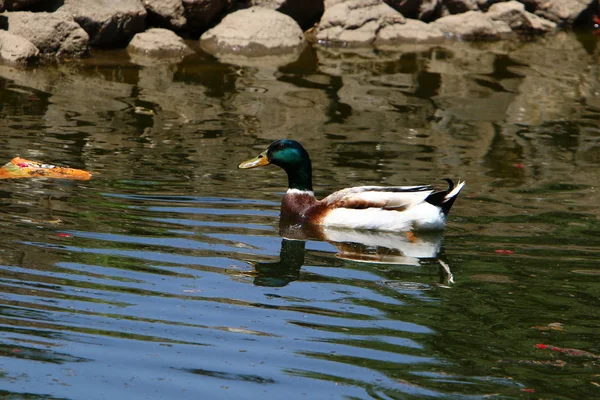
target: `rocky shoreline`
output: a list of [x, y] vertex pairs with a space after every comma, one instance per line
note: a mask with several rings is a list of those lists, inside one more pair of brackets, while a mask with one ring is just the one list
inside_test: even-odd
[[449, 40], [499, 40], [514, 37], [544, 34], [578, 25], [592, 27], [599, 8], [598, 0], [346, 0], [0, 0], [0, 59], [11, 63], [30, 64], [48, 60], [59, 60], [86, 57], [93, 48], [127, 48], [129, 53], [153, 57], [181, 58], [194, 52], [183, 39], [198, 39], [203, 50], [227, 62], [237, 63], [241, 58], [255, 61], [275, 57], [292, 62], [307, 45], [334, 47], [371, 47], [403, 45], [407, 43], [434, 43]]

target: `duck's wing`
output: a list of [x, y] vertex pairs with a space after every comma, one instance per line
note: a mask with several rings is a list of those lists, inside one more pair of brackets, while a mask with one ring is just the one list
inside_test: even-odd
[[322, 200], [321, 203], [328, 209], [342, 208], [353, 209], [380, 208], [380, 209], [401, 211], [412, 207], [423, 202], [434, 192], [431, 186], [424, 185], [420, 186], [401, 186], [395, 187], [363, 186], [344, 189], [333, 193]]

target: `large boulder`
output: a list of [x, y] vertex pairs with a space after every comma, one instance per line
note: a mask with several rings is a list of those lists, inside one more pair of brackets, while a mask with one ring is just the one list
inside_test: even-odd
[[411, 19], [407, 19], [404, 24], [393, 24], [383, 27], [378, 33], [375, 43], [375, 45], [401, 43], [428, 43], [441, 41], [445, 37], [443, 32], [438, 28], [432, 24], [429, 24], [422, 21]]
[[324, 9], [330, 8], [337, 4], [344, 2], [348, 0], [324, 0]]
[[139, 53], [151, 56], [171, 56], [180, 57], [194, 53], [180, 36], [169, 30], [161, 28], [153, 28], [141, 33], [136, 34], [127, 47], [128, 52], [133, 53]]
[[319, 21], [324, 11], [324, 0], [251, 0], [251, 5], [273, 9], [290, 16], [297, 22], [304, 31], [309, 28]]
[[561, 25], [570, 25], [575, 23], [581, 18], [586, 17], [586, 14], [591, 14], [593, 9], [598, 7], [597, 0], [523, 0], [535, 9], [535, 14]]
[[147, 14], [145, 9], [139, 0], [59, 0], [64, 2], [57, 11], [72, 15], [75, 21], [88, 33], [90, 46], [105, 46], [114, 47], [127, 44], [132, 37], [137, 33], [144, 31], [146, 24], [146, 18]]
[[25, 38], [9, 33], [10, 32], [0, 30], [0, 58], [7, 61], [16, 63], [25, 64], [31, 63], [37, 61], [39, 57], [39, 51], [35, 46], [35, 45]]
[[513, 31], [517, 31], [535, 33], [541, 33], [551, 31], [556, 28], [556, 24], [552, 22], [526, 11], [524, 5], [517, 1], [507, 1], [509, 2], [498, 3], [491, 6], [487, 13], [488, 17], [496, 21], [503, 21], [507, 23]]
[[498, 40], [503, 38], [513, 32], [510, 27], [506, 22], [492, 19], [485, 14], [479, 11], [468, 11], [470, 12], [459, 14], [446, 16], [434, 21], [432, 24], [450, 37], [458, 39], [471, 40], [483, 39], [488, 40]]
[[377, 41], [379, 32], [384, 28], [392, 30], [395, 25], [405, 24], [405, 18], [398, 12], [379, 0], [350, 0], [327, 7], [322, 17], [316, 32], [316, 39], [321, 42], [334, 45], [338, 44], [346, 46], [362, 46], [369, 45]]
[[248, 9], [240, 10], [228, 15], [215, 27], [204, 33], [200, 39], [200, 45], [206, 51], [214, 55], [219, 56], [226, 54], [234, 54], [249, 57], [258, 57], [291, 53], [298, 54], [304, 47], [306, 42], [302, 30], [292, 18], [277, 11], [259, 7], [253, 7]]
[[187, 22], [183, 5], [182, 0], [144, 0], [143, 3], [147, 12], [149, 22], [155, 25], [178, 31], [183, 29]]
[[64, 57], [78, 57], [85, 56], [88, 51], [88, 34], [75, 22], [71, 16], [63, 13], [47, 13], [43, 12], [39, 13], [25, 12], [7, 12], [3, 14], [8, 19], [8, 31], [13, 34], [20, 36], [28, 40], [37, 47], [42, 55]]

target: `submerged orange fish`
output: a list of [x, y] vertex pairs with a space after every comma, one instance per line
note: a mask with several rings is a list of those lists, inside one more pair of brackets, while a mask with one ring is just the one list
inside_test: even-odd
[[0, 168], [0, 179], [30, 178], [35, 177], [40, 177], [60, 179], [81, 180], [89, 180], [92, 175], [90, 172], [83, 170], [46, 164], [34, 161], [24, 159], [19, 157], [15, 157], [9, 162]]

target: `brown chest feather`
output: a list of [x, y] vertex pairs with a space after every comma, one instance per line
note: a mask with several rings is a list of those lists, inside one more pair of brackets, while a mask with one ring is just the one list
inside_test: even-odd
[[289, 193], [289, 192], [284, 195], [281, 207], [281, 218], [296, 220], [300, 222], [306, 220], [312, 212], [312, 209], [319, 203], [311, 192], [295, 192]]

